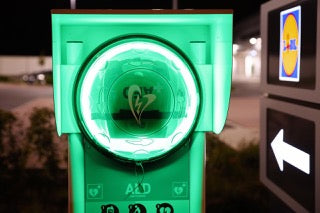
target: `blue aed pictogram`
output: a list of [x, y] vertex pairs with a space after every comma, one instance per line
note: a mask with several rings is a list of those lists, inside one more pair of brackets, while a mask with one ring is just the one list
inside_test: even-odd
[[290, 81], [299, 82], [300, 78], [300, 49], [301, 43], [300, 39], [301, 35], [300, 36], [301, 30], [301, 6], [296, 6], [296, 7], [280, 12], [280, 43], [279, 66], [279, 80], [284, 81]]

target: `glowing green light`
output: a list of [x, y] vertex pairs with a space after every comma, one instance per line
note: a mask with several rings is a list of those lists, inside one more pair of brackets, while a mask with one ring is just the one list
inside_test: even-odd
[[78, 78], [80, 82], [77, 86], [76, 104], [79, 119], [86, 134], [97, 146], [118, 157], [126, 160], [143, 161], [161, 157], [185, 141], [189, 135], [196, 122], [200, 101], [199, 88], [191, 66], [184, 57], [172, 47], [160, 41], [143, 36], [128, 37], [109, 43], [99, 49], [83, 68]]

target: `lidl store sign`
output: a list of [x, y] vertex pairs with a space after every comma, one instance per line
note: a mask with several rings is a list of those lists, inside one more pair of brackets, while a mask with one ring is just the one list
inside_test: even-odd
[[300, 51], [301, 41], [300, 37], [301, 27], [301, 6], [296, 7], [280, 12], [280, 50], [279, 61], [280, 59], [279, 68], [279, 80], [284, 81], [290, 81], [299, 82], [300, 78]]

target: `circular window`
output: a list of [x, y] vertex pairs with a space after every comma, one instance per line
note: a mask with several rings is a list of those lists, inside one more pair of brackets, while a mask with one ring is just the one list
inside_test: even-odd
[[75, 89], [75, 100], [76, 112], [80, 127], [89, 140], [101, 152], [111, 154], [123, 160], [140, 162], [154, 160], [161, 157], [174, 150], [184, 143], [194, 128], [196, 123], [200, 103], [199, 86], [192, 66], [179, 50], [166, 42], [155, 38], [144, 36], [127, 36], [106, 43], [96, 49], [83, 65], [77, 77]]

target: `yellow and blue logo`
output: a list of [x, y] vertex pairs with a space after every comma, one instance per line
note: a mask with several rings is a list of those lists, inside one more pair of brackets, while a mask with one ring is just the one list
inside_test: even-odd
[[293, 8], [280, 12], [280, 39], [279, 70], [279, 80], [284, 81], [290, 81], [299, 82], [300, 78], [300, 49], [301, 43], [300, 39], [301, 25], [301, 5]]

